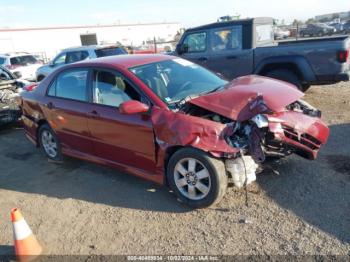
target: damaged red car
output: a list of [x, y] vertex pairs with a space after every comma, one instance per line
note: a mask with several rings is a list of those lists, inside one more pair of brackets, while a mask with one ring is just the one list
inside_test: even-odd
[[50, 75], [33, 90], [22, 93], [22, 101], [23, 119], [26, 136], [36, 145], [41, 147], [49, 159], [60, 161], [66, 155], [113, 167], [160, 184], [168, 185], [179, 199], [192, 207], [199, 208], [207, 207], [218, 203], [224, 195], [229, 184], [241, 187], [254, 181], [259, 168], [268, 156], [283, 157], [295, 153], [308, 159], [315, 159], [322, 145], [326, 144], [329, 134], [329, 128], [320, 120], [321, 112], [300, 99], [304, 95], [289, 83], [258, 76], [247, 76], [228, 82], [211, 72], [186, 60], [164, 55], [126, 55], [115, 57], [108, 57], [69, 65], [61, 68]]

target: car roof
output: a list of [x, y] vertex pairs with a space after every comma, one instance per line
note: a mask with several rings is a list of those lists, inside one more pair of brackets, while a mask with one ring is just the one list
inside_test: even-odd
[[238, 19], [229, 21], [221, 22], [217, 22], [200, 26], [192, 28], [186, 30], [186, 32], [198, 31], [226, 27], [237, 25], [242, 25], [255, 23], [256, 24], [260, 24], [271, 23], [272, 25], [273, 19], [269, 17], [255, 17], [257, 18], [252, 18]]
[[28, 55], [32, 55], [32, 54], [25, 52], [12, 52], [14, 53], [10, 53], [0, 54], [1, 57], [9, 57], [9, 58], [13, 57], [24, 56]]
[[162, 61], [174, 59], [175, 57], [167, 55], [157, 54], [134, 54], [130, 55], [129, 54], [125, 55], [121, 55], [111, 56], [82, 61], [74, 64], [85, 65], [92, 65], [90, 64], [97, 65], [111, 65], [119, 68], [123, 68], [125, 69], [152, 63], [160, 62]]
[[89, 45], [87, 46], [81, 46], [66, 48], [61, 51], [67, 52], [72, 51], [79, 51], [92, 50], [108, 48], [112, 48], [121, 47], [117, 45]]

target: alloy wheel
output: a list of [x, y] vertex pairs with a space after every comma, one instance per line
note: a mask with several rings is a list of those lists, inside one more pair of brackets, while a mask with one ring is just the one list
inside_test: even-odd
[[42, 145], [46, 153], [49, 157], [54, 158], [56, 157], [58, 153], [57, 146], [57, 142], [55, 138], [52, 134], [52, 133], [47, 130], [44, 130], [41, 135], [41, 139]]
[[174, 172], [174, 180], [177, 188], [183, 196], [191, 200], [200, 200], [204, 198], [209, 194], [211, 187], [211, 181], [210, 177], [209, 172], [205, 166], [201, 162], [196, 159], [192, 158], [183, 158], [176, 164]]

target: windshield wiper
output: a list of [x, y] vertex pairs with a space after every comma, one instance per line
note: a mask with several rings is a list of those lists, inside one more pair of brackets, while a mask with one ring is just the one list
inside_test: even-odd
[[209, 91], [205, 91], [195, 95], [189, 95], [179, 100], [169, 102], [171, 103], [169, 104], [175, 104], [176, 108], [181, 109], [181, 107], [189, 101], [193, 99], [201, 96], [204, 95], [211, 93], [213, 93], [223, 88], [226, 85], [221, 85]]

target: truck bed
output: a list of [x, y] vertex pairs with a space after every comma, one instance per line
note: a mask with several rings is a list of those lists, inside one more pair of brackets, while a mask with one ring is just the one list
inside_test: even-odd
[[258, 68], [260, 63], [267, 59], [272, 59], [276, 57], [283, 59], [283, 57], [291, 57], [305, 59], [311, 68], [316, 78], [315, 82], [322, 83], [326, 83], [329, 81], [337, 81], [334, 78], [340, 75], [349, 73], [350, 65], [349, 61], [345, 63], [339, 63], [338, 58], [338, 52], [342, 50], [350, 50], [350, 38], [347, 36], [337, 36], [335, 37], [329, 37], [298, 40], [287, 41], [279, 42], [277, 45], [264, 47], [257, 47], [254, 51], [254, 67]]

